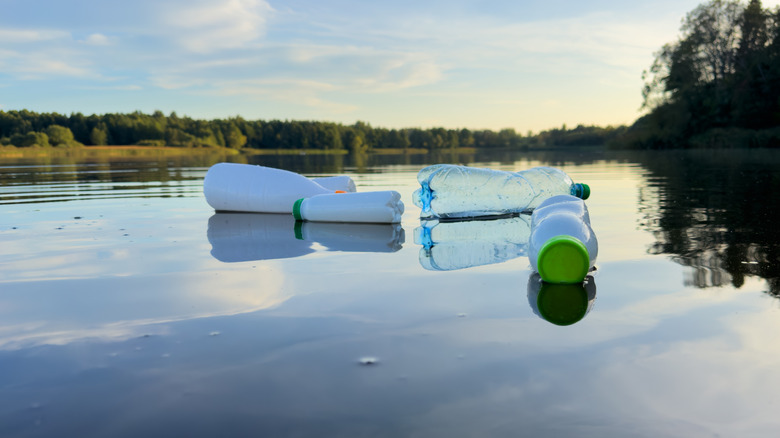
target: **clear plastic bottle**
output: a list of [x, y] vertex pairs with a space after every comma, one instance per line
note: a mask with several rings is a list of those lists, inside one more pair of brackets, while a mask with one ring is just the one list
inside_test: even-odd
[[417, 177], [421, 187], [413, 193], [413, 203], [422, 209], [421, 217], [458, 218], [508, 214], [533, 210], [544, 200], [556, 195], [569, 194], [586, 200], [591, 191], [586, 184], [576, 184], [561, 170], [549, 167], [538, 167], [518, 172], [513, 172], [454, 165], [438, 164], [421, 169]]
[[591, 227], [589, 213], [583, 200], [570, 195], [559, 195], [548, 199], [540, 204], [534, 211], [531, 218], [531, 230], [528, 247], [528, 255], [531, 266], [540, 275], [543, 280], [550, 283], [567, 284], [580, 283], [594, 266], [598, 252], [598, 244], [596, 236]]

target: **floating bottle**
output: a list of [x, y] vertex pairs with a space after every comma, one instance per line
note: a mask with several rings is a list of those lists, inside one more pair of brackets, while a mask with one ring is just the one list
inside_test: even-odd
[[388, 223], [399, 223], [404, 210], [404, 204], [400, 201], [401, 195], [395, 191], [376, 191], [372, 192], [363, 192], [336, 194], [324, 194], [296, 200], [291, 210], [296, 220], [326, 222]]
[[585, 184], [575, 183], [561, 170], [549, 167], [538, 167], [518, 172], [513, 172], [445, 164], [438, 164], [421, 169], [417, 177], [421, 187], [414, 192], [413, 201], [421, 210], [421, 217], [457, 218], [509, 214], [533, 210], [544, 200], [556, 195], [569, 194], [587, 200], [591, 189]]
[[478, 266], [499, 263], [527, 255], [527, 245], [530, 232], [530, 215], [522, 214], [514, 217], [483, 220], [449, 221], [421, 220], [421, 226], [414, 230], [414, 242], [421, 246], [419, 253], [419, 264], [427, 270], [444, 271], [463, 269]]
[[337, 175], [339, 176], [319, 177], [310, 178], [310, 180], [329, 190], [336, 192], [356, 192], [356, 186], [352, 178], [346, 175]]
[[320, 180], [330, 188], [324, 187], [315, 181], [297, 173], [268, 167], [233, 163], [217, 163], [209, 169], [204, 180], [204, 193], [207, 203], [218, 211], [273, 213], [290, 213], [296, 200], [317, 195], [334, 193], [334, 187], [340, 187], [342, 192], [354, 191], [354, 184], [349, 177], [327, 177]]
[[567, 284], [580, 283], [594, 266], [598, 251], [598, 242], [590, 224], [589, 213], [583, 200], [571, 195], [559, 195], [548, 199], [540, 204], [534, 211], [531, 218], [531, 230], [528, 247], [528, 255], [531, 266], [543, 280], [550, 283]]

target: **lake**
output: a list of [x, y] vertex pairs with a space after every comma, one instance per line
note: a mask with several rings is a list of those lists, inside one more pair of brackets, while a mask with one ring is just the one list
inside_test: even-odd
[[[162, 158], [0, 159], [0, 437], [266, 436], [271, 437], [516, 437], [758, 437], [773, 436], [779, 427], [780, 351], [775, 336], [780, 330], [780, 169], [780, 151], [720, 150], [716, 151], [495, 153], [482, 155], [403, 156], [289, 156]], [[556, 166], [593, 189], [587, 204], [600, 247], [597, 268], [586, 287], [540, 288], [530, 269], [521, 235], [524, 222], [513, 219], [475, 223], [442, 223], [426, 231], [411, 198], [420, 168], [440, 161], [515, 171], [539, 165]], [[291, 216], [214, 213], [201, 193], [207, 167], [225, 159], [282, 168], [312, 176], [351, 175], [360, 191], [398, 190], [406, 207], [401, 225], [296, 224]], [[439, 236], [433, 246], [424, 244], [425, 232]]]

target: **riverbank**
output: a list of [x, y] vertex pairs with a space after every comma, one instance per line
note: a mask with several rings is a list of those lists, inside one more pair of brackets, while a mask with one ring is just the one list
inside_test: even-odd
[[[239, 150], [227, 148], [196, 148], [161, 146], [141, 146], [137, 145], [109, 146], [87, 146], [66, 148], [48, 147], [43, 148], [39, 147], [20, 148], [12, 146], [6, 146], [0, 147], [0, 158], [25, 158], [71, 156], [105, 156], [128, 157], [141, 156], [145, 157], [162, 156], [184, 156], [217, 154], [230, 155], [350, 155], [349, 151], [344, 149], [334, 150], [310, 149], [251, 149], [247, 148]], [[383, 148], [369, 150], [365, 154], [380, 155], [420, 155], [429, 154], [428, 150], [420, 148]], [[436, 152], [449, 152], [467, 154], [477, 152], [477, 148], [457, 148], [436, 150]]]

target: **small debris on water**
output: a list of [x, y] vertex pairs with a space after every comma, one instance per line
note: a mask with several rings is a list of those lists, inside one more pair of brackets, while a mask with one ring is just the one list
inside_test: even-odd
[[218, 336], [222, 333], [218, 331], [213, 331], [209, 333], [209, 336]]
[[363, 357], [359, 359], [359, 363], [364, 366], [370, 366], [377, 365], [379, 360], [375, 357]]
[[465, 313], [458, 313], [457, 316], [459, 318], [463, 318], [467, 317], [467, 314]]

